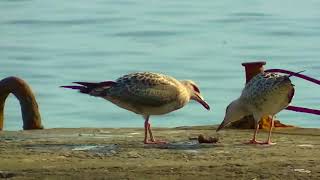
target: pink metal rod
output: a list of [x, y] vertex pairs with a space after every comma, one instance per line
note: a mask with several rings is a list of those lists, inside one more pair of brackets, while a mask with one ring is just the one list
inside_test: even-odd
[[306, 108], [302, 107], [293, 106], [289, 106], [285, 109], [297, 112], [309, 113], [310, 114], [320, 115], [320, 110]]
[[280, 69], [267, 69], [269, 70], [265, 70], [265, 72], [274, 72], [283, 73], [298, 77], [314, 83], [320, 85], [320, 80], [318, 80], [314, 78], [304, 75], [300, 73], [296, 73], [291, 71]]
[[[266, 72], [274, 72], [283, 73], [298, 77], [314, 83], [320, 85], [320, 80], [315, 79], [308, 76], [304, 75], [300, 73], [296, 73], [291, 71], [280, 69], [270, 69], [265, 71]], [[306, 108], [302, 107], [293, 106], [289, 106], [285, 109], [297, 112], [309, 113], [310, 114], [320, 115], [320, 110]]]

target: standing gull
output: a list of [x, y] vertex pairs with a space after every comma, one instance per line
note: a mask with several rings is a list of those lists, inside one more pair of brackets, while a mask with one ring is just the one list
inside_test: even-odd
[[[260, 73], [251, 79], [246, 85], [242, 92], [241, 96], [237, 99], [230, 103], [226, 109], [226, 113], [223, 121], [220, 125], [217, 130], [218, 131], [230, 123], [239, 120], [243, 117], [249, 115], [253, 115], [255, 122], [255, 131], [252, 140], [249, 141], [249, 143], [256, 144], [275, 144], [271, 142], [271, 133], [274, 123], [274, 115], [287, 107], [290, 103], [294, 95], [294, 85], [291, 83], [290, 76], [285, 75], [281, 75], [274, 73]], [[256, 135], [258, 131], [259, 127], [259, 121], [265, 116], [269, 116], [271, 119], [271, 125], [269, 129], [269, 133], [268, 138], [266, 142], [260, 142], [256, 140]]]
[[[162, 115], [174, 111], [183, 107], [188, 103], [190, 99], [197, 101], [208, 110], [210, 109], [209, 105], [204, 100], [200, 94], [200, 90], [194, 82], [190, 80], [179, 81], [169, 76], [161, 74], [149, 72], [138, 72], [122, 76], [115, 81], [108, 81], [96, 83], [88, 82], [73, 82], [80, 85], [74, 86], [61, 86], [61, 87], [79, 90], [82, 93], [103, 98], [110, 101], [120, 107], [141, 115], [142, 115], [145, 120], [144, 127], [145, 132], [144, 143], [147, 144], [151, 144], [166, 143], [163, 141], [156, 141], [153, 136], [149, 119], [150, 115]], [[150, 136], [150, 140], [148, 140], [148, 132]]]

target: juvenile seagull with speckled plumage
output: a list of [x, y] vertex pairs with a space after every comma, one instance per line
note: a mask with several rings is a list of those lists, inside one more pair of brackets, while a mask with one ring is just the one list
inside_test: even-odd
[[[243, 117], [249, 115], [253, 115], [255, 122], [255, 131], [253, 137], [253, 139], [249, 141], [249, 143], [256, 144], [275, 144], [271, 142], [271, 133], [274, 123], [274, 115], [287, 107], [290, 103], [294, 95], [294, 85], [291, 83], [290, 76], [285, 75], [281, 75], [274, 73], [260, 73], [251, 79], [246, 85], [242, 92], [241, 96], [229, 104], [226, 109], [226, 113], [223, 121], [220, 125], [217, 130], [218, 131], [230, 123], [239, 120]], [[260, 142], [256, 140], [256, 135], [258, 131], [259, 127], [259, 122], [263, 116], [268, 116], [272, 119], [268, 138], [266, 142]]]
[[[209, 105], [205, 102], [203, 97], [200, 95], [200, 91], [198, 87], [194, 82], [189, 80], [179, 81], [172, 77], [161, 74], [149, 72], [138, 72], [122, 76], [115, 81], [107, 81], [98, 83], [84, 82], [73, 82], [80, 85], [74, 86], [61, 86], [61, 87], [79, 90], [82, 93], [103, 98], [110, 101], [120, 107], [141, 115], [145, 118], [144, 128], [145, 132], [144, 143], [149, 144], [166, 143], [163, 141], [156, 141], [152, 134], [152, 132], [149, 120], [150, 115], [162, 115], [174, 111], [183, 107], [188, 103], [190, 99], [197, 101], [207, 109], [210, 109]], [[150, 140], [148, 140], [148, 131], [150, 136]]]

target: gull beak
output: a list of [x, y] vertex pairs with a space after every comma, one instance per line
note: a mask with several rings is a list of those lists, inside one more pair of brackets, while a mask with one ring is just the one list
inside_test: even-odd
[[201, 104], [202, 106], [208, 110], [210, 110], [210, 107], [207, 102], [205, 102], [203, 97], [201, 95], [195, 94], [194, 100], [195, 100]]
[[216, 130], [216, 132], [220, 131], [221, 129], [225, 127], [228, 123], [225, 123], [225, 121], [223, 121]]

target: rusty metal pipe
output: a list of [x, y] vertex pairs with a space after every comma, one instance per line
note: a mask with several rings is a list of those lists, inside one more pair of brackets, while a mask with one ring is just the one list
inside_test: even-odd
[[9, 94], [13, 93], [20, 103], [22, 115], [23, 123], [23, 129], [25, 130], [36, 129], [43, 129], [42, 123], [41, 122], [41, 118], [37, 102], [36, 101], [35, 97], [29, 85], [23, 80], [17, 77], [8, 77], [6, 78], [1, 80], [0, 83], [0, 130], [4, 129], [3, 128], [4, 116], [4, 109], [5, 101]]
[[241, 65], [245, 67], [246, 79], [246, 83], [247, 83], [256, 75], [260, 73], [264, 72], [264, 65], [266, 65], [266, 62], [264, 61], [259, 61], [255, 62], [241, 63], [243, 64]]

